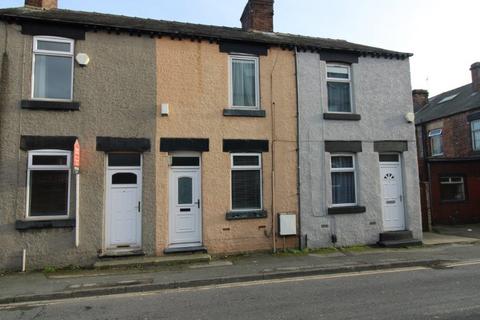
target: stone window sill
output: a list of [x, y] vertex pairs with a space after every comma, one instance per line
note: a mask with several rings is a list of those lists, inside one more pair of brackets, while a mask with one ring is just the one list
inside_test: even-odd
[[223, 114], [224, 116], [241, 117], [266, 117], [266, 113], [265, 110], [255, 110], [235, 109], [224, 109]]
[[77, 225], [75, 219], [68, 219], [64, 220], [46, 220], [42, 221], [32, 220], [28, 221], [22, 220], [16, 220], [15, 225], [16, 230], [21, 231], [25, 231], [33, 229], [44, 229], [67, 228], [73, 228]]
[[249, 211], [231, 211], [226, 213], [226, 220], [236, 220], [255, 219], [260, 219], [267, 218], [267, 211], [265, 210], [253, 210]]
[[36, 100], [21, 100], [21, 109], [38, 110], [63, 111], [80, 111], [80, 102], [60, 101]]
[[360, 114], [346, 113], [324, 113], [323, 116], [324, 120], [334, 120], [353, 121], [357, 121], [361, 120], [361, 116]]
[[365, 213], [366, 211], [366, 207], [362, 206], [348, 206], [344, 207], [334, 207], [328, 208], [328, 215], [345, 214], [354, 214]]

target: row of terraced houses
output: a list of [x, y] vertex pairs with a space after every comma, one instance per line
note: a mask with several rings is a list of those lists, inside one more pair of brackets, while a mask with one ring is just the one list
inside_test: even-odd
[[31, 268], [74, 265], [87, 266], [104, 257], [135, 255], [160, 256], [174, 253], [204, 251], [215, 254], [229, 254], [254, 251], [373, 244], [419, 243], [422, 236], [417, 158], [408, 54], [336, 40], [277, 33], [273, 31], [274, 0], [249, 0], [241, 17], [242, 28], [209, 26], [58, 9], [56, 0], [26, 0], [23, 8], [0, 9], [0, 269], [19, 269], [24, 262]]

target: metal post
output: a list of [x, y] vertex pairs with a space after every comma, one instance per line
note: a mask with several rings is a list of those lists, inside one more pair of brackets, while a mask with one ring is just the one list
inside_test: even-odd
[[79, 210], [80, 204], [79, 206], [80, 194], [80, 175], [79, 171], [76, 171], [76, 211], [75, 230], [76, 230], [75, 235], [75, 244], [76, 248], [78, 248], [80, 243], [80, 221]]

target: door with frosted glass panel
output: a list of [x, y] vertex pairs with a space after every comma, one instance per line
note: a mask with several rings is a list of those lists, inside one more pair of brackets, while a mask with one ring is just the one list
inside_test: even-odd
[[172, 168], [170, 174], [170, 183], [169, 200], [170, 204], [169, 215], [169, 247], [180, 247], [197, 246], [202, 244], [201, 218], [200, 185], [200, 169], [178, 169]]

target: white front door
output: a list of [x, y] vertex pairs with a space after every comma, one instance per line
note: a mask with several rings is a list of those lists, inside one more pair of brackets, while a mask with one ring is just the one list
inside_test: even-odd
[[382, 161], [382, 155], [380, 155], [380, 177], [382, 184], [382, 194], [383, 216], [384, 231], [394, 231], [405, 230], [405, 217], [404, 210], [403, 187], [402, 170], [399, 155], [383, 155], [385, 161]]
[[142, 190], [142, 173], [141, 168], [135, 169], [119, 169], [107, 168], [107, 175], [106, 217], [106, 249], [124, 249], [137, 248], [141, 247], [141, 215], [142, 208], [141, 204]]
[[170, 169], [169, 198], [169, 247], [181, 247], [198, 246], [202, 244], [202, 236], [201, 201], [200, 203], [201, 195], [200, 168], [177, 168], [173, 167]]

